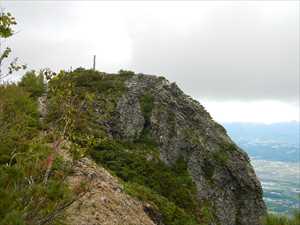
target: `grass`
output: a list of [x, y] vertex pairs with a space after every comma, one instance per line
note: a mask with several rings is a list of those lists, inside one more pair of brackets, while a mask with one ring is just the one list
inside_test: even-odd
[[268, 214], [263, 220], [263, 225], [300, 225], [300, 211], [298, 210], [299, 211], [295, 211], [292, 217], [288, 217], [284, 215], [272, 214]]

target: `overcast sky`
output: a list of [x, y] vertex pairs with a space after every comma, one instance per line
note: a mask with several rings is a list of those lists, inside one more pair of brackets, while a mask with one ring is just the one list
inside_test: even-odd
[[13, 2], [3, 1], [1, 6], [14, 14], [18, 22], [18, 33], [6, 43], [11, 45], [16, 55], [32, 69], [49, 67], [55, 70], [80, 67], [91, 67], [93, 54], [97, 54], [97, 69], [101, 71], [114, 72], [122, 68], [144, 73], [162, 75], [177, 83], [184, 91], [201, 102], [218, 122], [242, 121], [247, 122], [264, 122], [268, 123], [295, 120], [299, 120], [299, 1], [274, 2], [270, 1], [256, 2], [239, 1], [187, 2], [142, 2], [69, 2], [31, 2], [27, 1]]

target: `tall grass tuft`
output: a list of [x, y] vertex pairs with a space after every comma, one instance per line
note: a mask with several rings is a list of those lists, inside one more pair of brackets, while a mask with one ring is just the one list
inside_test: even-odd
[[288, 217], [283, 215], [269, 214], [265, 217], [263, 221], [263, 225], [300, 225], [300, 210], [299, 210], [295, 212], [294, 213], [292, 217]]

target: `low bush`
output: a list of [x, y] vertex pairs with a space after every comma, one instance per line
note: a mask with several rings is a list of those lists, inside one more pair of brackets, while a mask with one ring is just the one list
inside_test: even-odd
[[128, 70], [121, 70], [123, 69], [119, 70], [119, 74], [125, 76], [132, 76], [136, 74], [132, 71]]
[[149, 93], [147, 93], [141, 97], [140, 100], [141, 110], [143, 114], [144, 118], [144, 127], [141, 133], [139, 138], [135, 141], [138, 143], [144, 143], [148, 145], [156, 146], [156, 143], [151, 136], [150, 127], [150, 119], [153, 107], [154, 107], [154, 97]]
[[38, 133], [39, 125], [39, 120], [38, 122], [39, 114], [37, 108], [37, 103], [30, 97], [30, 93], [27, 92], [15, 85], [11, 85], [7, 86], [0, 86], [0, 152], [0, 164], [10, 163], [9, 162], [14, 154], [18, 152], [22, 152], [26, 150], [28, 143]]
[[181, 208], [179, 207], [167, 198], [155, 192], [151, 189], [141, 185], [134, 183], [128, 182], [130, 183], [125, 183], [125, 191], [129, 194], [143, 201], [149, 202], [152, 206], [153, 207], [159, 211], [162, 215], [163, 224], [168, 225], [200, 225], [197, 221], [194, 216], [188, 213]]
[[29, 71], [31, 72], [27, 72], [22, 78], [18, 85], [21, 87], [30, 94], [31, 97], [36, 98], [41, 96], [45, 91], [45, 87], [44, 78], [43, 74], [38, 74], [34, 71]]
[[51, 172], [46, 183], [44, 178], [47, 170], [48, 157], [53, 151], [44, 139], [40, 136], [41, 130], [36, 99], [31, 97], [36, 97], [35, 93], [36, 89], [32, 89], [33, 92], [29, 92], [30, 88], [21, 87], [16, 85], [7, 85], [5, 86], [0, 86], [0, 186], [0, 225], [19, 225], [23, 224], [30, 225], [42, 224], [43, 221], [51, 217], [51, 223], [54, 224], [62, 220], [62, 213], [57, 213], [57, 209], [71, 201], [72, 194], [64, 182], [64, 177], [68, 171], [69, 166], [56, 156]]
[[[159, 195], [160, 195], [179, 208], [184, 211], [189, 212], [190, 215], [195, 215], [198, 209], [198, 205], [196, 200], [196, 187], [191, 178], [188, 172], [186, 163], [183, 158], [179, 158], [173, 166], [168, 166], [159, 159], [157, 151], [151, 146], [131, 143], [130, 145], [120, 142], [118, 143], [112, 140], [108, 141], [106, 141], [95, 146], [90, 154], [94, 160], [110, 170], [117, 176], [126, 182], [133, 183], [146, 187]], [[175, 224], [173, 223], [165, 223], [168, 224]]]

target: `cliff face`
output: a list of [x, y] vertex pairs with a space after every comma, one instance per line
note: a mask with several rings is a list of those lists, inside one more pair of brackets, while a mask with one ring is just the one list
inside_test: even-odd
[[199, 103], [183, 93], [175, 83], [170, 83], [162, 77], [138, 74], [129, 77], [125, 82], [126, 90], [122, 96], [118, 99], [116, 109], [109, 123], [109, 132], [113, 138], [134, 141], [142, 137], [154, 140], [159, 150], [160, 159], [169, 165], [174, 164], [179, 157], [183, 157], [187, 163], [188, 170], [197, 188], [197, 197], [200, 204], [205, 205], [213, 209], [213, 215], [210, 224], [233, 225], [259, 225], [260, 217], [265, 214], [265, 207], [262, 197], [262, 189], [246, 153], [233, 143], [222, 126], [213, 121], [208, 112]]
[[[72, 108], [72, 112], [76, 112], [73, 125], [74, 132], [78, 138], [74, 140], [75, 144], [86, 150], [99, 166], [109, 170], [120, 179], [112, 184], [108, 179], [104, 179], [101, 173], [96, 172], [96, 179], [92, 181], [90, 196], [80, 203], [75, 203], [70, 213], [69, 221], [74, 224], [117, 224], [121, 221], [114, 222], [115, 213], [129, 220], [124, 219], [123, 224], [195, 225], [260, 225], [260, 219], [267, 212], [262, 197], [262, 189], [246, 153], [233, 143], [222, 126], [213, 121], [208, 112], [196, 101], [182, 92], [175, 83], [171, 83], [162, 77], [140, 74], [124, 71], [119, 74], [107, 74], [89, 70], [78, 69], [73, 72], [60, 74], [56, 78], [51, 80], [50, 90], [55, 90], [48, 94], [49, 116], [51, 121], [63, 112], [61, 105], [56, 103], [56, 94], [70, 86], [71, 99], [79, 99], [79, 109]], [[69, 179], [81, 180], [85, 178], [85, 170], [93, 167], [82, 165], [79, 175]], [[139, 216], [135, 218], [133, 211], [137, 211]], [[94, 198], [104, 202], [95, 202]], [[113, 202], [112, 207], [106, 202]]]

